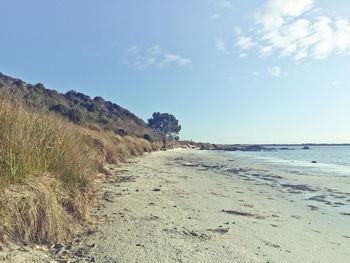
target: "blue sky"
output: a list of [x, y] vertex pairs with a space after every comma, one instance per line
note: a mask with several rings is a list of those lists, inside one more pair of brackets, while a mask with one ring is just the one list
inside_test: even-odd
[[23, 0], [0, 0], [1, 17], [0, 72], [22, 79], [30, 83], [44, 83], [46, 87], [63, 92], [73, 89], [91, 96], [101, 96], [130, 110], [145, 120], [156, 111], [173, 113], [182, 125], [181, 138], [214, 143], [257, 143], [350, 142], [350, 78], [350, 2], [346, 0], [214, 0], [127, 0], [106, 0], [102, 1], [82, 0], [69, 1]]

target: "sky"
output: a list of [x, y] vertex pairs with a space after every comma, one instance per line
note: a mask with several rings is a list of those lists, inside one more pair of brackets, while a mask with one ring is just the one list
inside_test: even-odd
[[101, 96], [129, 110], [146, 121], [155, 112], [165, 112], [173, 114], [182, 126], [179, 138], [204, 142], [227, 143], [350, 143], [350, 2], [346, 0], [230, 0], [100, 0], [54, 0], [0, 0], [0, 72], [33, 84], [42, 83], [48, 88], [64, 93], [72, 89], [86, 94], [92, 97]]

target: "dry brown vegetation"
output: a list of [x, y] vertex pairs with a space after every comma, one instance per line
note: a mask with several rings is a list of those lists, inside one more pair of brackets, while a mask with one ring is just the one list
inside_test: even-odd
[[[125, 161], [130, 157], [161, 149], [163, 143], [157, 142], [151, 143], [144, 139], [128, 136], [121, 136], [112, 131], [106, 131], [95, 125], [89, 125], [81, 126], [68, 121], [52, 113], [36, 111], [24, 107], [21, 101], [3, 93], [0, 96], [0, 238], [0, 242], [7, 239], [41, 243], [51, 243], [71, 239], [84, 224], [91, 222], [89, 215], [89, 210], [94, 202], [96, 195], [95, 179], [98, 172], [105, 172], [104, 167], [106, 163], [116, 164]], [[171, 148], [182, 145], [178, 142], [170, 142], [166, 147]]]
[[88, 209], [93, 199], [93, 185], [94, 173], [91, 160], [86, 158], [88, 149], [83, 140], [83, 136], [77, 126], [54, 116], [39, 112], [30, 112], [21, 106], [20, 102], [1, 94], [0, 105], [0, 229], [1, 238], [7, 236], [13, 239], [20, 239], [39, 243], [63, 240], [72, 236], [77, 224], [88, 219]]
[[94, 160], [96, 166], [100, 172], [104, 172], [103, 168], [106, 163], [115, 164], [122, 162], [132, 156], [138, 156], [143, 154], [147, 152], [155, 151], [160, 149], [162, 145], [160, 142], [151, 143], [147, 140], [135, 137], [127, 136], [121, 136], [111, 131], [107, 131], [85, 128], [83, 128], [82, 131], [84, 138], [85, 143], [87, 144], [90, 150], [89, 154], [93, 156], [90, 158]]

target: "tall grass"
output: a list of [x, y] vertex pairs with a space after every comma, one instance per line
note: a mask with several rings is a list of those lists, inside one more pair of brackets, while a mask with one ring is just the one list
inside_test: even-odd
[[77, 223], [88, 219], [88, 208], [93, 198], [93, 177], [92, 161], [88, 158], [87, 149], [80, 131], [80, 127], [51, 115], [43, 112], [33, 112], [23, 107], [21, 102], [9, 97], [5, 94], [1, 94], [0, 101], [0, 237], [6, 235], [14, 238], [41, 243], [53, 242], [70, 238], [77, 228]]
[[30, 112], [21, 106], [21, 104], [4, 98], [0, 98], [0, 184], [4, 186], [15, 183], [24, 184], [29, 176], [40, 176], [46, 173], [51, 173], [59, 180], [68, 185], [79, 185], [83, 187], [88, 183], [87, 174], [91, 171], [89, 162], [85, 154], [87, 149], [83, 142], [79, 131], [74, 125], [50, 115], [38, 112]]
[[155, 143], [151, 143], [144, 139], [135, 137], [127, 136], [121, 136], [111, 131], [105, 131], [85, 128], [81, 131], [84, 135], [84, 141], [88, 146], [90, 150], [91, 157], [95, 162], [96, 166], [100, 172], [104, 172], [104, 165], [107, 163], [113, 164], [117, 164], [126, 161], [129, 157], [142, 155], [146, 152], [149, 152], [159, 150], [161, 147], [161, 143], [157, 142]]

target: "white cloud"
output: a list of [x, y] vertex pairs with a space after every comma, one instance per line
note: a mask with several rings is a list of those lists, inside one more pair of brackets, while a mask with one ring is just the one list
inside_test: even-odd
[[252, 47], [249, 43], [256, 44], [262, 57], [271, 55], [276, 53], [281, 57], [291, 56], [296, 62], [306, 58], [323, 59], [333, 54], [350, 54], [350, 27], [348, 19], [337, 17], [332, 18], [328, 16], [322, 15], [322, 10], [315, 8], [315, 0], [269, 0], [255, 13], [255, 22], [257, 26], [251, 33], [250, 37], [243, 37], [243, 32], [239, 32], [237, 43], [241, 50], [246, 50]]
[[310, 10], [313, 6], [314, 0], [269, 0], [263, 7], [259, 9], [255, 16], [256, 22], [263, 25], [266, 30], [272, 30], [280, 27], [284, 24], [285, 20], [289, 18], [298, 17], [306, 11]]
[[212, 14], [210, 18], [213, 19], [217, 19], [221, 18], [221, 14], [217, 13], [213, 13], [215, 14]]
[[254, 46], [256, 44], [252, 42], [252, 38], [248, 37], [240, 36], [237, 41], [236, 44], [238, 46], [243, 50], [247, 50]]
[[264, 56], [268, 56], [272, 54], [272, 51], [273, 47], [271, 46], [263, 46], [261, 47], [260, 48], [260, 52], [261, 56], [266, 57]]
[[153, 55], [158, 55], [162, 53], [163, 51], [160, 47], [159, 45], [154, 45], [154, 46], [150, 48], [150, 53]]
[[238, 56], [241, 58], [244, 58], [248, 56], [248, 54], [246, 53], [242, 53]]
[[272, 76], [279, 77], [281, 74], [281, 68], [278, 66], [272, 66], [274, 67], [269, 67], [268, 69], [268, 73]]
[[253, 72], [252, 75], [255, 76], [259, 76], [261, 74], [258, 72]]
[[162, 59], [158, 64], [159, 67], [167, 67], [173, 64], [175, 64], [182, 67], [190, 65], [192, 63], [190, 59], [182, 57], [178, 55], [172, 54], [164, 54], [163, 58]]
[[176, 66], [183, 67], [190, 66], [192, 63], [191, 59], [183, 57], [177, 54], [169, 53], [162, 48], [158, 45], [155, 45], [147, 49], [144, 49], [136, 45], [132, 45], [128, 50], [128, 55], [126, 58], [122, 59], [122, 63], [130, 66], [135, 69], [140, 70], [152, 67], [156, 67], [161, 68], [169, 67], [174, 65]]
[[225, 42], [218, 38], [217, 37], [215, 44], [216, 49], [221, 52], [221, 53], [227, 55], [231, 53], [227, 50]]

